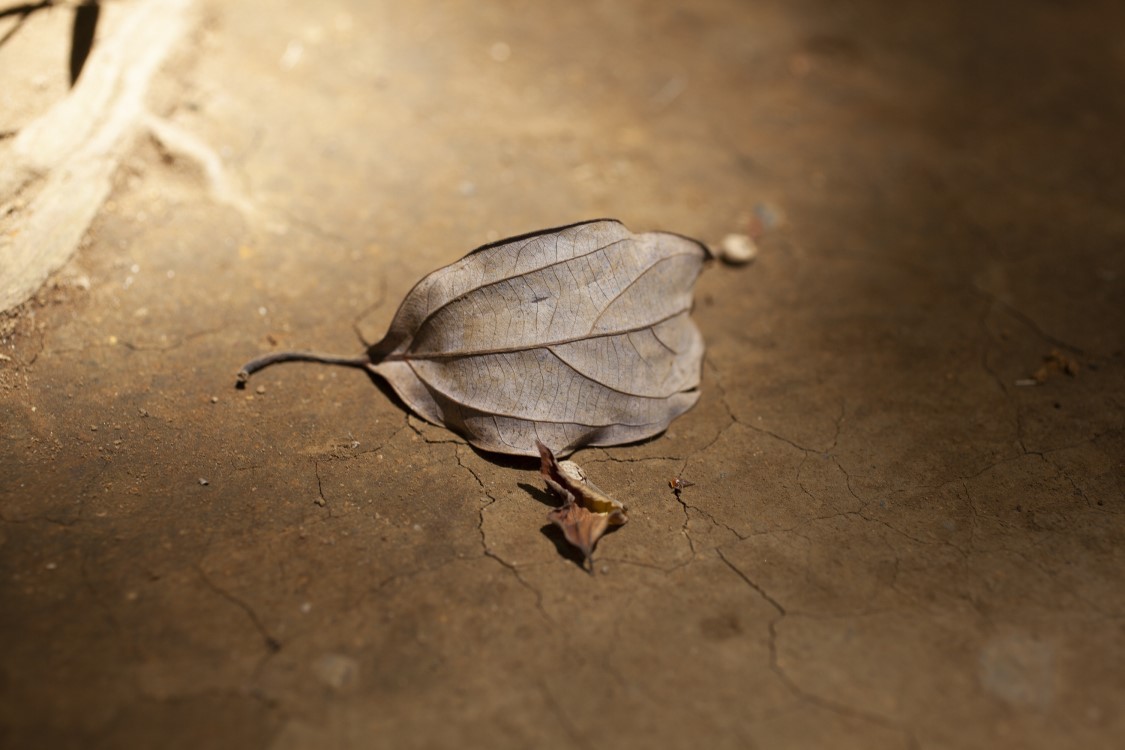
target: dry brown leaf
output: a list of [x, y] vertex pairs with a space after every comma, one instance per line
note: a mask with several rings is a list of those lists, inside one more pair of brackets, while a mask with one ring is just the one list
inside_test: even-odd
[[422, 279], [404, 299], [384, 339], [369, 348], [366, 357], [350, 358], [299, 352], [276, 353], [251, 362], [238, 374], [242, 384], [252, 372], [278, 361], [304, 360], [365, 367], [383, 377], [411, 409], [428, 421], [455, 430], [481, 450], [535, 456], [537, 439], [565, 455], [582, 446], [606, 446], [636, 441], [656, 435], [696, 403], [704, 344], [691, 318], [693, 285], [710, 253], [700, 242], [669, 233], [632, 233], [616, 220], [597, 220], [508, 239], [481, 248]]
[[548, 519], [561, 529], [567, 541], [583, 553], [585, 564], [589, 567], [592, 554], [598, 540], [610, 527], [623, 525], [627, 520], [625, 506], [607, 495], [587, 479], [578, 465], [568, 461], [560, 462], [546, 445], [537, 441], [536, 445], [541, 458], [540, 470], [550, 491], [562, 501], [562, 505], [548, 513]]

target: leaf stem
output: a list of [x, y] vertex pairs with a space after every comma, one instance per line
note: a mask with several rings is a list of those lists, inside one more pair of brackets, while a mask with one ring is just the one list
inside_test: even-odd
[[324, 354], [312, 352], [276, 352], [255, 359], [249, 362], [241, 368], [237, 375], [237, 386], [242, 388], [252, 374], [264, 368], [279, 362], [298, 361], [321, 363], [363, 368], [371, 362], [368, 356], [350, 357]]

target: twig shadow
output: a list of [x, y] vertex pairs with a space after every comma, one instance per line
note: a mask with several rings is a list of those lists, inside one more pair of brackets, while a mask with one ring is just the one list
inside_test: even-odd
[[100, 5], [98, 0], [84, 0], [76, 8], [73, 22], [69, 63], [70, 87], [74, 87], [93, 47], [100, 11]]
[[33, 3], [27, 3], [6, 8], [0, 9], [0, 19], [14, 15], [19, 17], [17, 20], [0, 39], [0, 46], [5, 43], [23, 26], [33, 13], [49, 7], [53, 4], [53, 0], [42, 0], [44, 1]]

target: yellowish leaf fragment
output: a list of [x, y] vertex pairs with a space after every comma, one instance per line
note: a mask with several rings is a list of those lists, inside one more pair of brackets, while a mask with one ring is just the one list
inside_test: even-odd
[[580, 467], [570, 461], [558, 462], [552, 451], [541, 442], [535, 441], [541, 457], [540, 471], [552, 493], [562, 501], [562, 505], [548, 513], [548, 520], [560, 528], [568, 542], [583, 553], [585, 563], [589, 568], [592, 554], [598, 540], [613, 526], [623, 525], [626, 521], [626, 507], [618, 501], [608, 496], [586, 478]]

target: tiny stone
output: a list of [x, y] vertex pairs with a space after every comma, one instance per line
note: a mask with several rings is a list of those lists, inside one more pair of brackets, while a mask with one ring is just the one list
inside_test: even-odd
[[500, 41], [493, 44], [489, 50], [489, 54], [493, 61], [500, 63], [506, 62], [511, 56], [511, 48], [507, 43]]
[[199, 478], [198, 483], [202, 486], [207, 486], [209, 485], [209, 481], [207, 479], [203, 478]]
[[95, 425], [96, 426], [91, 426], [90, 429], [92, 432], [96, 432], [98, 431], [98, 427]]
[[57, 564], [54, 562], [48, 562], [45, 566], [47, 570], [54, 570], [57, 568]]
[[329, 653], [319, 658], [313, 665], [313, 671], [316, 676], [323, 684], [336, 691], [343, 691], [354, 687], [358, 680], [359, 674], [359, 663], [354, 659], [343, 654]]
[[266, 389], [264, 386], [260, 385], [255, 389], [255, 391], [258, 395], [262, 395], [266, 393]]
[[145, 409], [143, 408], [139, 408], [138, 411], [140, 416], [143, 417], [147, 417], [149, 416], [149, 412]]
[[210, 400], [211, 404], [218, 403], [219, 400], [217, 396], [212, 396], [211, 395]]
[[758, 253], [758, 248], [752, 238], [743, 234], [727, 234], [720, 243], [720, 250], [719, 255], [722, 260], [730, 264], [739, 265], [750, 263], [755, 259]]
[[1028, 387], [1040, 385], [1040, 381], [1033, 378], [1025, 378], [1014, 381], [1014, 385], [1020, 387]]
[[317, 497], [314, 501], [315, 504], [321, 507], [325, 507], [326, 503], [325, 499], [322, 497]]

